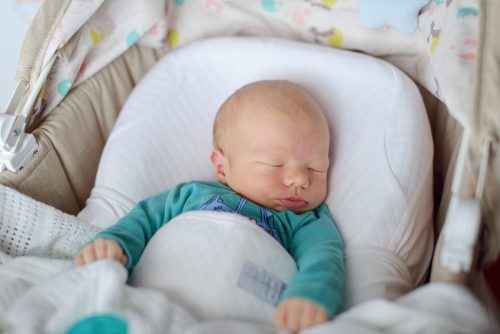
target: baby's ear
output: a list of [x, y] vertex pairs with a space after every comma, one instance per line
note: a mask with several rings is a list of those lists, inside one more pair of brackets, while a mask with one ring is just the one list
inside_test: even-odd
[[220, 149], [214, 149], [211, 154], [210, 159], [215, 169], [217, 178], [220, 183], [227, 184], [226, 180], [224, 168], [226, 164], [227, 159], [224, 154]]

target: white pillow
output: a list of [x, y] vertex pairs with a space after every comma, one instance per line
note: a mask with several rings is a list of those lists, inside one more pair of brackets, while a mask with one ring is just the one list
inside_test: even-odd
[[332, 132], [333, 163], [331, 169], [327, 201], [345, 242], [347, 281], [344, 309], [372, 297], [395, 298], [411, 290], [424, 279], [433, 248], [432, 221], [432, 163], [433, 147], [430, 129], [421, 97], [414, 83], [395, 67], [381, 60], [358, 53], [284, 40], [235, 37], [201, 41], [179, 49], [164, 57], [134, 90], [121, 113], [104, 149], [94, 188], [79, 218], [102, 227], [110, 226], [139, 200], [166, 190], [182, 181], [216, 179], [208, 157], [212, 147], [211, 132], [214, 115], [221, 103], [236, 89], [247, 83], [264, 79], [287, 79], [302, 85], [316, 97], [325, 110]]
[[224, 212], [202, 211], [191, 211], [178, 216], [160, 229], [149, 242], [130, 278], [130, 283], [135, 286], [157, 288], [165, 291], [172, 300], [184, 306], [199, 320], [232, 319], [271, 324], [273, 311], [285, 287], [297, 270], [293, 259], [279, 243], [253, 221], [240, 215]]

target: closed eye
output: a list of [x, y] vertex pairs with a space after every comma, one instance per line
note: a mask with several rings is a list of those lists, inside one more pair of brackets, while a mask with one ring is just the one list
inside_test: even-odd
[[320, 173], [325, 173], [328, 171], [326, 170], [321, 170], [312, 168], [308, 168], [308, 170], [313, 172]]
[[273, 163], [261, 162], [261, 164], [263, 164], [267, 166], [279, 168], [277, 167], [283, 167], [283, 164], [277, 164]]

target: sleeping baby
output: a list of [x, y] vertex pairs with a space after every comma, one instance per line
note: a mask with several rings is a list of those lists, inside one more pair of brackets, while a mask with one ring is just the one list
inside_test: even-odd
[[274, 315], [274, 323], [278, 328], [296, 331], [327, 321], [338, 311], [341, 305], [344, 279], [343, 244], [329, 211], [323, 202], [326, 196], [329, 164], [329, 131], [326, 119], [318, 103], [301, 87], [288, 81], [271, 80], [256, 82], [240, 88], [223, 103], [216, 116], [213, 132], [214, 147], [210, 158], [215, 170], [218, 182], [207, 182], [197, 181], [180, 184], [166, 192], [140, 202], [126, 215], [115, 224], [97, 235], [94, 241], [82, 248], [75, 260], [78, 266], [101, 259], [109, 258], [118, 260], [130, 271], [134, 268], [149, 240], [165, 224], [183, 212], [195, 210], [213, 210], [233, 212], [252, 219], [286, 249], [296, 262], [298, 271], [288, 284]]

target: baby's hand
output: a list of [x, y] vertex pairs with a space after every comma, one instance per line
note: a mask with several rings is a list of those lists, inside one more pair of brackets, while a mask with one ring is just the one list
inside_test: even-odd
[[274, 315], [274, 324], [281, 330], [290, 330], [294, 332], [298, 332], [306, 328], [328, 321], [328, 315], [322, 307], [307, 300], [299, 298], [289, 298], [280, 303]]
[[123, 251], [121, 247], [116, 241], [108, 239], [98, 239], [85, 246], [79, 253], [75, 259], [76, 266], [79, 266], [93, 262], [102, 259], [114, 259], [118, 261], [124, 265], [127, 263], [127, 258]]

